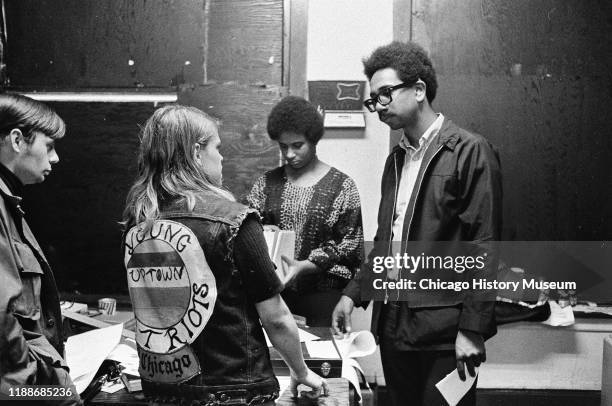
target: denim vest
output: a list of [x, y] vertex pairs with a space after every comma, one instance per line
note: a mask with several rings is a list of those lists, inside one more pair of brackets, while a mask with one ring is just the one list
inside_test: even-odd
[[160, 218], [147, 227], [144, 222], [133, 227], [125, 234], [124, 249], [129, 290], [137, 322], [136, 337], [140, 362], [140, 372], [145, 393], [165, 402], [181, 399], [204, 401], [208, 404], [255, 404], [278, 397], [278, 383], [273, 373], [266, 343], [255, 304], [248, 299], [241, 275], [234, 263], [233, 243], [240, 226], [248, 215], [257, 215], [253, 210], [210, 193], [199, 193], [193, 210], [189, 210], [184, 202], [172, 204], [163, 208]]

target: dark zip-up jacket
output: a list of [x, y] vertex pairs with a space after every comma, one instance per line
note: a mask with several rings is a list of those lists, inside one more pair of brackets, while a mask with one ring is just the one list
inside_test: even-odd
[[22, 199], [12, 194], [7, 184], [0, 178], [0, 397], [23, 385], [60, 385], [65, 399], [34, 402], [32, 404], [48, 403], [52, 404], [73, 405], [82, 404], [68, 372], [68, 368], [63, 358], [65, 338], [62, 331], [62, 322], [58, 291], [52, 271], [41, 249], [26, 222], [20, 205]]
[[[407, 207], [403, 228], [401, 253], [406, 252], [407, 242], [417, 242], [423, 246], [430, 242], [444, 241], [451, 242], [465, 241], [473, 243], [474, 253], [487, 253], [484, 267], [453, 276], [460, 280], [484, 279], [493, 280], [496, 273], [498, 256], [495, 242], [500, 241], [502, 210], [502, 185], [499, 158], [490, 143], [483, 137], [460, 128], [446, 118], [440, 130], [427, 148]], [[442, 290], [438, 291], [416, 291], [405, 301], [399, 302], [399, 317], [395, 340], [397, 348], [414, 349], [424, 348], [435, 349], [453, 349], [458, 328], [481, 333], [486, 339], [496, 333], [494, 314], [494, 292], [474, 290], [464, 291]], [[387, 254], [391, 253], [392, 227], [405, 151], [397, 145], [387, 159], [383, 174], [375, 246], [388, 245]], [[362, 295], [369, 272], [361, 270], [343, 292], [358, 305], [367, 305]], [[376, 336], [379, 332], [379, 321], [384, 304], [380, 301], [375, 301], [373, 306], [372, 331]]]

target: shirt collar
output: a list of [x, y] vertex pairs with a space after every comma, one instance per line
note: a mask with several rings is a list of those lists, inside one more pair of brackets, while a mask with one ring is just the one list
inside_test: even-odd
[[405, 133], [403, 135], [398, 145], [407, 152], [420, 150], [424, 145], [427, 145], [432, 138], [436, 135], [442, 126], [444, 119], [443, 113], [438, 113], [436, 119], [424, 132], [419, 139], [419, 147], [415, 148], [411, 145]]

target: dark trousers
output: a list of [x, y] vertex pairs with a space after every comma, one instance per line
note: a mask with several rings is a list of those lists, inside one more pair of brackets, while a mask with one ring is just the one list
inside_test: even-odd
[[299, 315], [305, 317], [307, 325], [311, 327], [327, 327], [331, 326], [331, 315], [335, 306], [341, 297], [341, 291], [337, 290], [317, 291], [304, 294], [300, 294], [291, 290], [287, 289], [281, 294], [287, 305], [293, 314]]
[[[448, 404], [434, 385], [456, 368], [455, 350], [434, 350], [430, 351], [420, 350], [409, 351], [396, 349], [393, 340], [396, 327], [394, 317], [388, 317], [388, 312], [383, 312], [380, 344], [381, 356], [387, 391], [391, 406], [444, 406]], [[476, 381], [460, 402], [458, 406], [476, 406]]]

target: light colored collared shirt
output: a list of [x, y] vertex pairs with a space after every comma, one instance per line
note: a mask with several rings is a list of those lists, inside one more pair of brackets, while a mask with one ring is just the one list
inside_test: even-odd
[[392, 230], [393, 234], [393, 241], [401, 241], [406, 210], [411, 197], [422, 162], [425, 151], [442, 126], [445, 117], [439, 112], [438, 117], [428, 128], [419, 139], [419, 144], [418, 148], [414, 148], [410, 143], [405, 134], [404, 134], [398, 145], [406, 151], [399, 186]]

